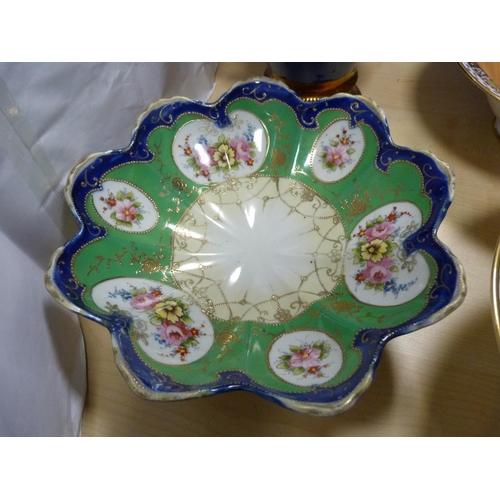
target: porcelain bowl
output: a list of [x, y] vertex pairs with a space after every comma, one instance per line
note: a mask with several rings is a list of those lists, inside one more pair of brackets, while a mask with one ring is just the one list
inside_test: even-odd
[[179, 97], [155, 103], [140, 118], [128, 148], [92, 155], [70, 173], [65, 195], [80, 226], [78, 234], [55, 252], [46, 276], [47, 289], [64, 306], [109, 328], [117, 364], [133, 391], [150, 400], [169, 401], [206, 396], [234, 390], [248, 390], [284, 407], [315, 415], [333, 415], [347, 410], [369, 386], [385, 345], [391, 339], [439, 321], [459, 305], [466, 294], [462, 266], [436, 235], [454, 194], [454, 177], [448, 166], [429, 153], [394, 145], [383, 112], [369, 99], [342, 94], [307, 104], [283, 84], [263, 77], [237, 84], [212, 105]]
[[494, 130], [498, 137], [500, 137], [500, 84], [498, 83], [500, 80], [500, 63], [488, 63], [466, 62], [461, 62], [460, 65], [469, 78], [485, 93], [489, 104], [495, 116], [494, 125]]

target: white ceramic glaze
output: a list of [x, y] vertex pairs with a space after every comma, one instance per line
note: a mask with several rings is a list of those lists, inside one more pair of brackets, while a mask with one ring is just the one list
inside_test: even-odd
[[374, 211], [359, 221], [356, 226], [356, 232], [352, 234], [347, 249], [345, 260], [345, 279], [350, 292], [363, 303], [384, 307], [399, 305], [413, 300], [427, 287], [430, 276], [429, 267], [422, 255], [417, 252], [408, 256], [401, 243], [421, 226], [422, 218], [420, 210], [413, 203], [399, 202], [395, 204], [388, 204]]
[[337, 120], [327, 126], [319, 136], [311, 156], [311, 167], [315, 177], [324, 182], [336, 182], [342, 179], [351, 173], [357, 166], [362, 156], [365, 145], [365, 140], [361, 129], [357, 126], [351, 127], [348, 120]]
[[[383, 112], [369, 99], [340, 95], [311, 104], [302, 102], [283, 85], [264, 79], [239, 83], [213, 105], [178, 98], [157, 103], [142, 116], [128, 149], [93, 155], [71, 172], [65, 195], [80, 224], [80, 232], [53, 256], [46, 280], [47, 288], [58, 301], [73, 310], [98, 321], [110, 329], [117, 366], [135, 392], [148, 399], [169, 401], [205, 396], [238, 389], [248, 390], [294, 410], [319, 415], [332, 415], [348, 409], [369, 385], [384, 346], [390, 339], [441, 320], [461, 303], [466, 292], [460, 264], [435, 235], [454, 193], [454, 178], [449, 168], [432, 155], [393, 144]], [[205, 164], [193, 155], [197, 144], [206, 146]], [[128, 220], [125, 206], [117, 213], [117, 202], [126, 200], [129, 209]], [[326, 148], [344, 147], [339, 157]]]
[[210, 349], [214, 340], [214, 331], [210, 320], [193, 301], [191, 297], [174, 288], [153, 280], [136, 278], [116, 278], [99, 283], [92, 289], [92, 297], [97, 306], [109, 313], [123, 314], [132, 318], [131, 335], [135, 336], [139, 346], [153, 360], [166, 365], [181, 365], [191, 363], [203, 357]]
[[175, 229], [174, 251], [172, 268], [175, 278], [181, 289], [196, 296], [210, 314], [225, 321], [254, 321], [262, 323], [280, 323], [291, 319], [306, 310], [310, 305], [331, 292], [340, 280], [342, 269], [341, 262], [346, 239], [343, 225], [335, 208], [303, 184], [288, 178], [257, 177], [231, 180], [205, 192], [185, 215]]
[[126, 182], [121, 181], [107, 180], [102, 183], [102, 188], [92, 193], [92, 201], [96, 211], [103, 220], [108, 224], [120, 230], [132, 233], [137, 232], [137, 233], [149, 231], [156, 226], [159, 216], [157, 209], [151, 199], [137, 187]]
[[285, 381], [297, 386], [308, 387], [325, 383], [333, 378], [341, 369], [343, 362], [343, 354], [341, 346], [333, 337], [321, 331], [306, 330], [288, 332], [278, 337], [271, 345], [268, 355], [269, 366], [275, 375]]
[[267, 132], [261, 121], [253, 114], [247, 111], [239, 110], [229, 114], [231, 124], [222, 130], [206, 119], [193, 120], [184, 125], [177, 133], [172, 145], [172, 155], [175, 163], [179, 169], [185, 176], [199, 184], [208, 184], [214, 182], [220, 182], [230, 177], [242, 177], [254, 173], [261, 167], [267, 152], [268, 142]]

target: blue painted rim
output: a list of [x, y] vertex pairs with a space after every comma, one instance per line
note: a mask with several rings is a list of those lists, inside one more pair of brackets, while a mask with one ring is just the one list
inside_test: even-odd
[[[161, 394], [197, 391], [209, 395], [240, 389], [248, 390], [279, 404], [285, 399], [316, 405], [334, 404], [349, 397], [363, 380], [378, 364], [383, 348], [388, 340], [432, 323], [441, 318], [440, 312], [449, 312], [458, 306], [465, 291], [462, 267], [435, 235], [452, 201], [451, 180], [436, 158], [427, 153], [395, 145], [392, 140], [387, 123], [374, 104], [365, 99], [343, 94], [311, 103], [304, 102], [285, 86], [265, 79], [258, 79], [236, 85], [213, 104], [189, 100], [172, 101], [155, 107], [144, 116], [134, 133], [130, 144], [127, 148], [104, 153], [93, 158], [76, 174], [70, 190], [70, 194], [80, 229], [77, 235], [64, 246], [53, 267], [52, 282], [62, 295], [83, 314], [107, 327], [116, 341], [121, 356], [130, 372], [149, 392]], [[184, 113], [195, 113], [211, 120], [222, 128], [230, 123], [227, 111], [228, 105], [241, 98], [253, 99], [259, 102], [278, 100], [287, 105], [294, 111], [301, 126], [313, 130], [318, 127], [317, 116], [327, 109], [341, 109], [350, 114], [352, 127], [362, 120], [371, 127], [379, 139], [380, 148], [376, 158], [376, 166], [385, 172], [393, 161], [407, 160], [415, 164], [422, 174], [424, 190], [432, 202], [431, 214], [425, 224], [405, 241], [405, 250], [409, 253], [419, 250], [427, 252], [438, 263], [438, 274], [426, 305], [414, 318], [396, 327], [377, 329], [372, 328], [359, 331], [353, 345], [362, 352], [362, 362], [357, 371], [348, 379], [334, 387], [316, 387], [307, 393], [296, 393], [273, 390], [256, 383], [246, 374], [236, 371], [223, 371], [216, 382], [195, 386], [177, 383], [171, 377], [155, 372], [139, 358], [128, 335], [129, 325], [126, 319], [100, 314], [88, 309], [82, 298], [84, 289], [72, 275], [71, 259], [82, 247], [107, 234], [107, 230], [86, 216], [85, 198], [98, 184], [101, 177], [115, 167], [125, 162], [149, 162], [153, 156], [147, 147], [147, 140], [152, 131], [161, 126], [171, 126]]]

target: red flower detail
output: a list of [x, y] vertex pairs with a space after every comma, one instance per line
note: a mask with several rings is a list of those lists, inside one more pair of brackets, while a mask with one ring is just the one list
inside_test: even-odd
[[152, 290], [151, 289], [151, 293], [156, 296], [161, 296], [162, 294], [161, 290], [157, 288], [156, 288]]
[[248, 166], [252, 166], [254, 164], [254, 160], [251, 158], [249, 158], [246, 162], [246, 163]]
[[117, 202], [116, 203], [116, 198], [112, 197], [109, 197], [106, 201], [108, 206], [113, 207], [115, 206]]
[[190, 330], [193, 337], [199, 336], [200, 332], [199, 329], [195, 328], [191, 328]]
[[183, 357], [188, 354], [189, 351], [188, 350], [186, 347], [178, 347], [176, 350], [177, 353], [182, 357]]
[[365, 281], [365, 278], [363, 273], [357, 273], [355, 277], [355, 281], [359, 283], [363, 283], [361, 282]]
[[320, 366], [311, 366], [307, 371], [308, 373], [313, 374], [317, 373], [321, 368]]
[[391, 213], [387, 216], [387, 220], [390, 222], [395, 222], [397, 220], [397, 216], [396, 214], [392, 212], [393, 213]]
[[184, 153], [186, 156], [190, 156], [192, 153], [192, 151], [190, 147], [189, 146], [185, 148], [184, 149]]

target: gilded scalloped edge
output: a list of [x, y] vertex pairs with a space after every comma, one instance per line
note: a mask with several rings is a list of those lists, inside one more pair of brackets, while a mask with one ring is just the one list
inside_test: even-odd
[[[471, 71], [469, 65], [478, 63], [464, 62], [458, 62], [459, 66], [473, 83], [485, 93], [496, 101], [500, 101], [500, 87], [497, 86], [496, 83], [491, 80], [491, 89], [476, 73]], [[488, 76], [484, 70], [481, 70], [484, 74]]]
[[[273, 395], [268, 397], [285, 407], [303, 413], [319, 416], [333, 416], [344, 412], [353, 406], [359, 398], [368, 388], [372, 382], [376, 366], [380, 358], [380, 354], [372, 363], [358, 385], [345, 397], [331, 403], [316, 403], [304, 402], [282, 396]], [[147, 388], [134, 376], [117, 348], [115, 338], [111, 336], [115, 361], [116, 365], [132, 391], [140, 397], [154, 401], [173, 401], [204, 397], [213, 394], [213, 390], [195, 390], [183, 392], [161, 393], [155, 392]], [[434, 232], [433, 237], [436, 243], [442, 246], [451, 258], [457, 270], [457, 284], [453, 298], [447, 305], [430, 316], [424, 321], [405, 328], [402, 333], [407, 333], [434, 324], [447, 316], [463, 302], [466, 294], [466, 282], [463, 266], [444, 243], [443, 244]], [[61, 247], [54, 252], [45, 276], [45, 286], [54, 299], [65, 307], [77, 313], [101, 323], [100, 319], [70, 302], [55, 285], [52, 277], [56, 270], [56, 262], [65, 248]], [[71, 194], [77, 176], [97, 158], [117, 150], [111, 150], [91, 154], [73, 168], [69, 174], [64, 193], [66, 199], [75, 218], [81, 222], [81, 219], [74, 206]], [[155, 101], [140, 115], [133, 130], [131, 144], [119, 152], [126, 150], [133, 144], [138, 128], [143, 120], [153, 110], [171, 103], [184, 102], [201, 102], [183, 97], [174, 97]], [[448, 180], [449, 202], [453, 199], [455, 191], [455, 176], [449, 166], [427, 150], [411, 150], [423, 153], [435, 161], [440, 170], [445, 174]], [[498, 292], [498, 281], [500, 269], [500, 241], [496, 253], [493, 277], [497, 284], [497, 294], [494, 313], [497, 330], [497, 338], [500, 347], [500, 320]], [[213, 105], [237, 87], [246, 83], [261, 82], [280, 86], [293, 93], [283, 82], [264, 77], [257, 77], [236, 83], [216, 100], [208, 105]], [[382, 109], [372, 100], [362, 96], [355, 96], [371, 108], [380, 119], [387, 126], [386, 116]], [[315, 106], [325, 99], [339, 98], [352, 95], [340, 93], [330, 97], [325, 97], [314, 102]], [[389, 133], [388, 138], [392, 143], [392, 138]], [[438, 226], [443, 221], [439, 219]]]
[[500, 350], [500, 237], [496, 244], [494, 253], [491, 277], [492, 315], [492, 316], [497, 344]]
[[[294, 399], [278, 396], [272, 396], [280, 405], [294, 411], [315, 416], [328, 417], [334, 416], [343, 413], [351, 408], [371, 385], [374, 373], [374, 369], [372, 367], [358, 385], [345, 397], [332, 403], [310, 403], [298, 401]], [[118, 348], [114, 346], [113, 350], [115, 363], [131, 390], [138, 396], [148, 400], [160, 402], [168, 402], [207, 397], [213, 393], [209, 390], [198, 390], [182, 392], [162, 393], [158, 393], [150, 390], [145, 386], [131, 373]]]

